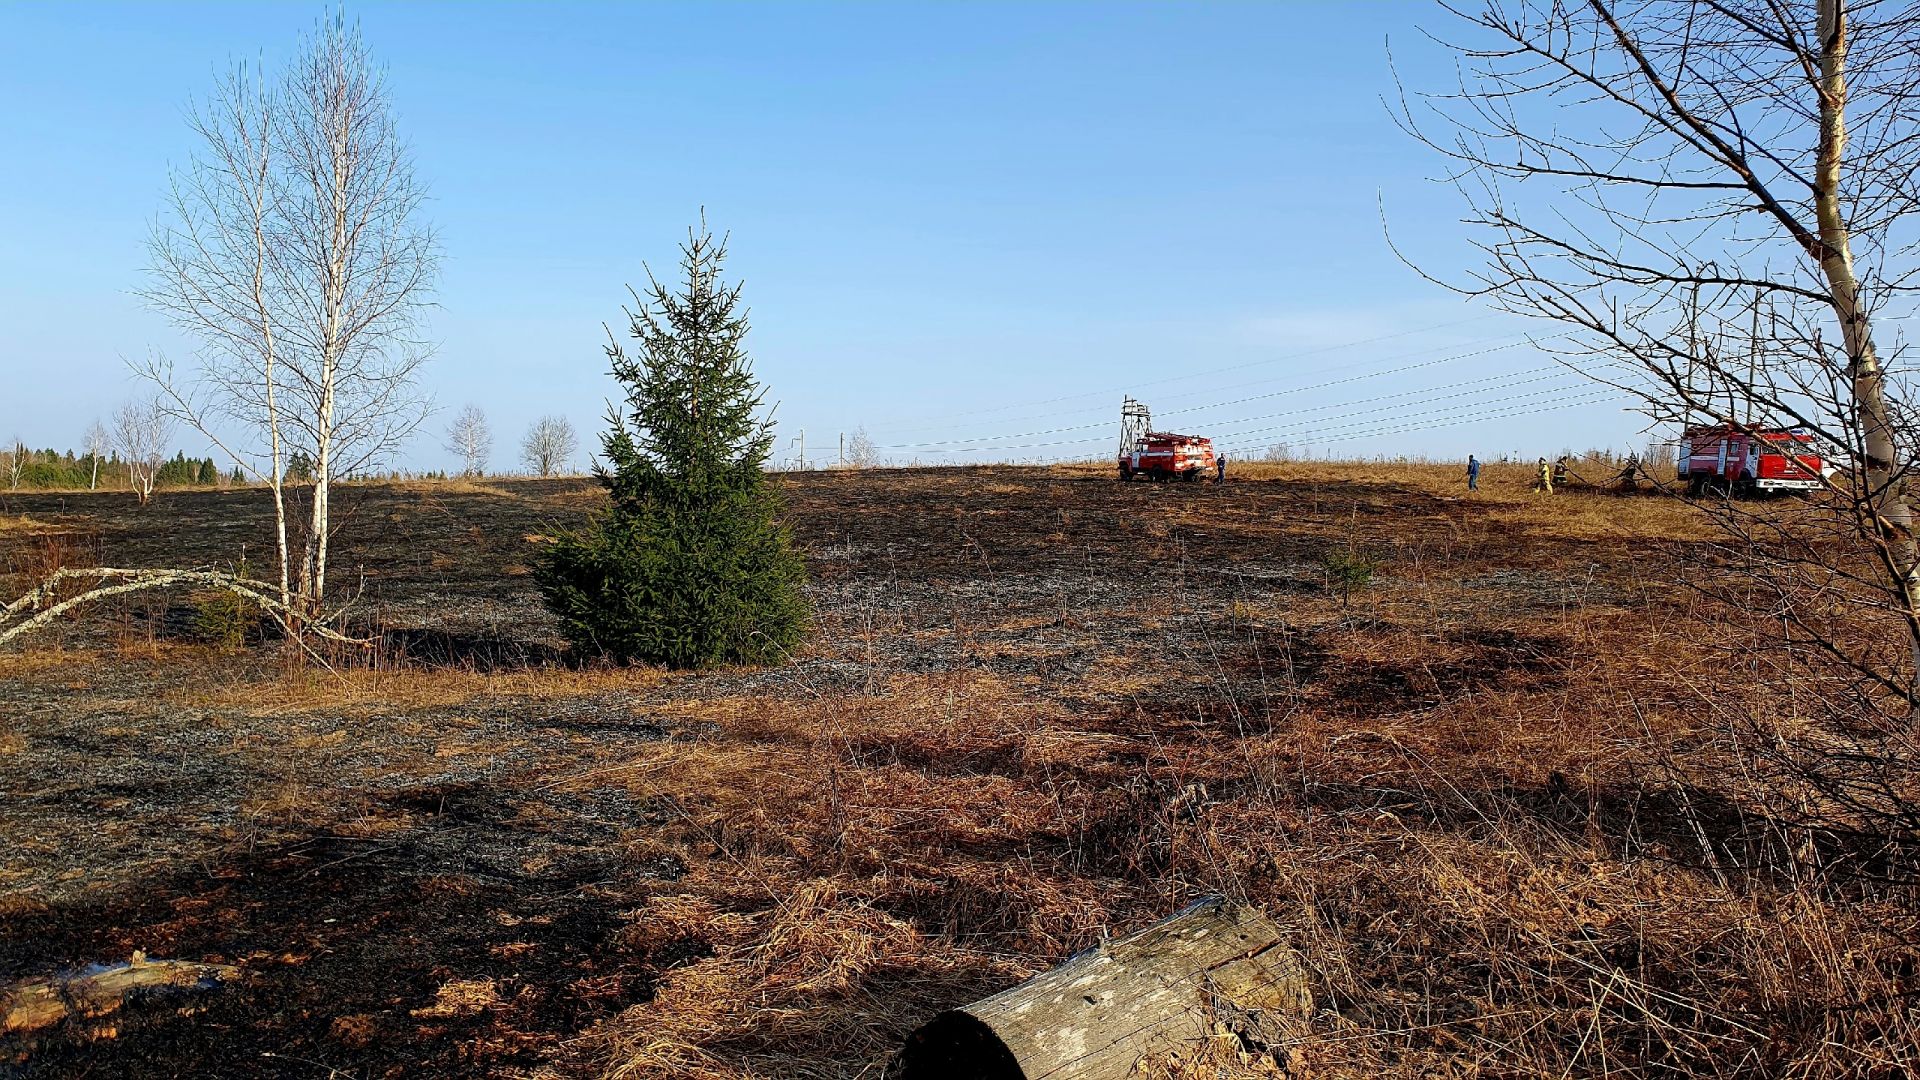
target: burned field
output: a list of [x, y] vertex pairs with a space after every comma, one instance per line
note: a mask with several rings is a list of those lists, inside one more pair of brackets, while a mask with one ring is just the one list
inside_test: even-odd
[[[886, 470], [785, 476], [788, 517], [811, 569], [817, 631], [789, 666], [685, 674], [581, 664], [565, 656], [527, 572], [540, 542], [596, 505], [590, 483], [512, 481], [350, 488], [334, 562], [384, 646], [371, 664], [289, 669], [272, 642], [209, 643], [202, 597], [131, 597], [0, 656], [0, 984], [146, 956], [233, 967], [233, 979], [0, 1035], [0, 1075], [868, 1077], [916, 1024], [1211, 892], [1254, 901], [1293, 928], [1315, 978], [1316, 1014], [1280, 1044], [1222, 1049], [1220, 1065], [1252, 1075], [1484, 1074], [1865, 1071], [1902, 1060], [1907, 1005], [1861, 1005], [1862, 989], [1911, 978], [1911, 925], [1870, 897], [1813, 897], [1755, 858], [1701, 693], [1731, 694], [1699, 640], [1697, 600], [1670, 579], [1697, 532], [1683, 508], [1659, 499], [1529, 498], [1513, 477], [1468, 501], [1439, 472], [1299, 466], [1214, 484], [1127, 484], [1081, 469]], [[181, 492], [142, 510], [121, 496], [10, 496], [0, 508], [1, 595], [57, 564], [224, 565], [268, 548], [268, 504], [254, 493]], [[1335, 567], [1358, 565], [1365, 580], [1337, 588]], [[1169, 1059], [1142, 1075], [1202, 1075]]]

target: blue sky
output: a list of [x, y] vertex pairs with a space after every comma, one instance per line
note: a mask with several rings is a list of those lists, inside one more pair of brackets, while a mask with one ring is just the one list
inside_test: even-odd
[[[1427, 4], [489, 4], [361, 4], [347, 7], [381, 61], [445, 250], [426, 385], [442, 410], [405, 455], [411, 468], [446, 467], [439, 430], [468, 401], [486, 409], [496, 431], [495, 468], [513, 468], [518, 435], [540, 414], [566, 414], [591, 443], [612, 384], [600, 346], [644, 260], [661, 269], [699, 210], [732, 235], [732, 272], [746, 281], [757, 369], [777, 405], [783, 459], [803, 430], [810, 459], [832, 458], [837, 435], [864, 426], [892, 461], [1039, 460], [1108, 454], [1123, 392], [1147, 400], [1164, 426], [1214, 435], [1243, 454], [1280, 441], [1326, 453], [1456, 456], [1638, 444], [1640, 421], [1613, 402], [1561, 408], [1593, 394], [1520, 340], [1529, 328], [1427, 285], [1395, 259], [1381, 234], [1382, 205], [1399, 243], [1442, 270], [1467, 260], [1453, 193], [1426, 180], [1437, 165], [1389, 122], [1387, 40], [1410, 80], [1443, 84], [1449, 61], [1416, 33], [1444, 16]], [[168, 169], [193, 151], [182, 112], [236, 58], [285, 59], [323, 9], [307, 5], [9, 4], [0, 12], [0, 436], [63, 447], [139, 389], [120, 360], [159, 347], [185, 362], [193, 349], [133, 296]]]

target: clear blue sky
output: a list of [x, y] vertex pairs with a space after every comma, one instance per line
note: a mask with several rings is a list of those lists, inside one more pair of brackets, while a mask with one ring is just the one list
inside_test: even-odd
[[[1493, 455], [1639, 443], [1639, 421], [1614, 403], [1540, 412], [1591, 393], [1569, 375], [1522, 383], [1546, 361], [1514, 337], [1526, 329], [1422, 282], [1388, 251], [1379, 220], [1383, 203], [1397, 240], [1444, 270], [1467, 258], [1452, 192], [1426, 180], [1437, 165], [1393, 127], [1379, 97], [1390, 89], [1386, 41], [1410, 79], [1445, 82], [1448, 62], [1415, 29], [1445, 17], [1427, 4], [478, 5], [361, 3], [347, 7], [382, 63], [445, 247], [427, 386], [442, 410], [406, 455], [415, 469], [447, 465], [439, 434], [454, 408], [477, 402], [496, 428], [495, 468], [513, 467], [519, 433], [544, 412], [568, 415], [591, 446], [611, 384], [600, 346], [644, 260], [670, 268], [676, 241], [701, 209], [732, 236], [732, 271], [746, 281], [757, 369], [778, 404], [783, 458], [803, 429], [810, 458], [831, 458], [837, 434], [865, 426], [893, 461], [1054, 459], [1110, 452], [1122, 392], [1153, 404], [1161, 426], [1206, 433], [1247, 454], [1278, 440], [1343, 454]], [[193, 350], [132, 295], [168, 168], [194, 150], [181, 114], [235, 58], [284, 59], [324, 9], [310, 5], [4, 4], [0, 15], [0, 436], [63, 447], [139, 389], [120, 360], [157, 346], [185, 361]], [[1436, 428], [1477, 408], [1524, 414]], [[1359, 377], [1417, 364], [1398, 377]]]

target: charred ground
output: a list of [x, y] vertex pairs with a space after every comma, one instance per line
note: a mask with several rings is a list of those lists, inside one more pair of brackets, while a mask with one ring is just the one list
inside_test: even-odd
[[[41, 1032], [0, 1035], [0, 1074], [869, 1076], [898, 1036], [928, 1017], [1213, 890], [1250, 898], [1298, 926], [1324, 1010], [1270, 1060], [1319, 1072], [1764, 1070], [1813, 1055], [1839, 1032], [1888, 1062], [1900, 1012], [1835, 1012], [1854, 983], [1818, 980], [1815, 933], [1845, 935], [1866, 979], [1912, 978], [1894, 909], [1795, 892], [1754, 850], [1695, 691], [1715, 662], [1681, 648], [1703, 617], [1669, 569], [1700, 541], [1685, 509], [1658, 499], [1528, 498], [1516, 476], [1469, 500], [1436, 471], [1299, 466], [1216, 484], [1125, 484], [1079, 469], [880, 470], [783, 476], [790, 523], [809, 560], [818, 631], [790, 666], [689, 674], [610, 669], [565, 657], [527, 573], [540, 543], [597, 504], [591, 483], [518, 481], [351, 487], [335, 574], [384, 645], [371, 665], [288, 670], [271, 641], [224, 650], [197, 642], [196, 597], [134, 598], [0, 658], [0, 983], [145, 953], [240, 966], [241, 984], [190, 1000], [149, 1002]], [[256, 492], [176, 492], [143, 509], [119, 495], [8, 497], [0, 508], [1, 596], [52, 564], [225, 565], [269, 551], [267, 505]], [[1377, 575], [1349, 598], [1328, 587], [1327, 555], [1359, 555]]]

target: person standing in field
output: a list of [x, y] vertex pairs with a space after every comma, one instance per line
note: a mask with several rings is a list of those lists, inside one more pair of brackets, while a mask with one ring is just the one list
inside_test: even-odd
[[1470, 454], [1466, 469], [1467, 486], [1469, 491], [1477, 491], [1477, 482], [1481, 469], [1481, 465], [1475, 456]]
[[1216, 456], [1216, 478], [1217, 482], [1224, 482], [1224, 478], [1227, 461], [1226, 455], [1220, 454]]
[[1537, 464], [1538, 473], [1536, 482], [1533, 488], [1534, 491], [1543, 491], [1549, 495], [1553, 494], [1552, 480], [1553, 476], [1552, 470], [1545, 458], [1540, 457]]
[[1548, 489], [1548, 493], [1552, 494], [1554, 484], [1565, 489], [1568, 479], [1568, 469], [1567, 460], [1563, 455], [1554, 464], [1552, 471], [1552, 483]]

